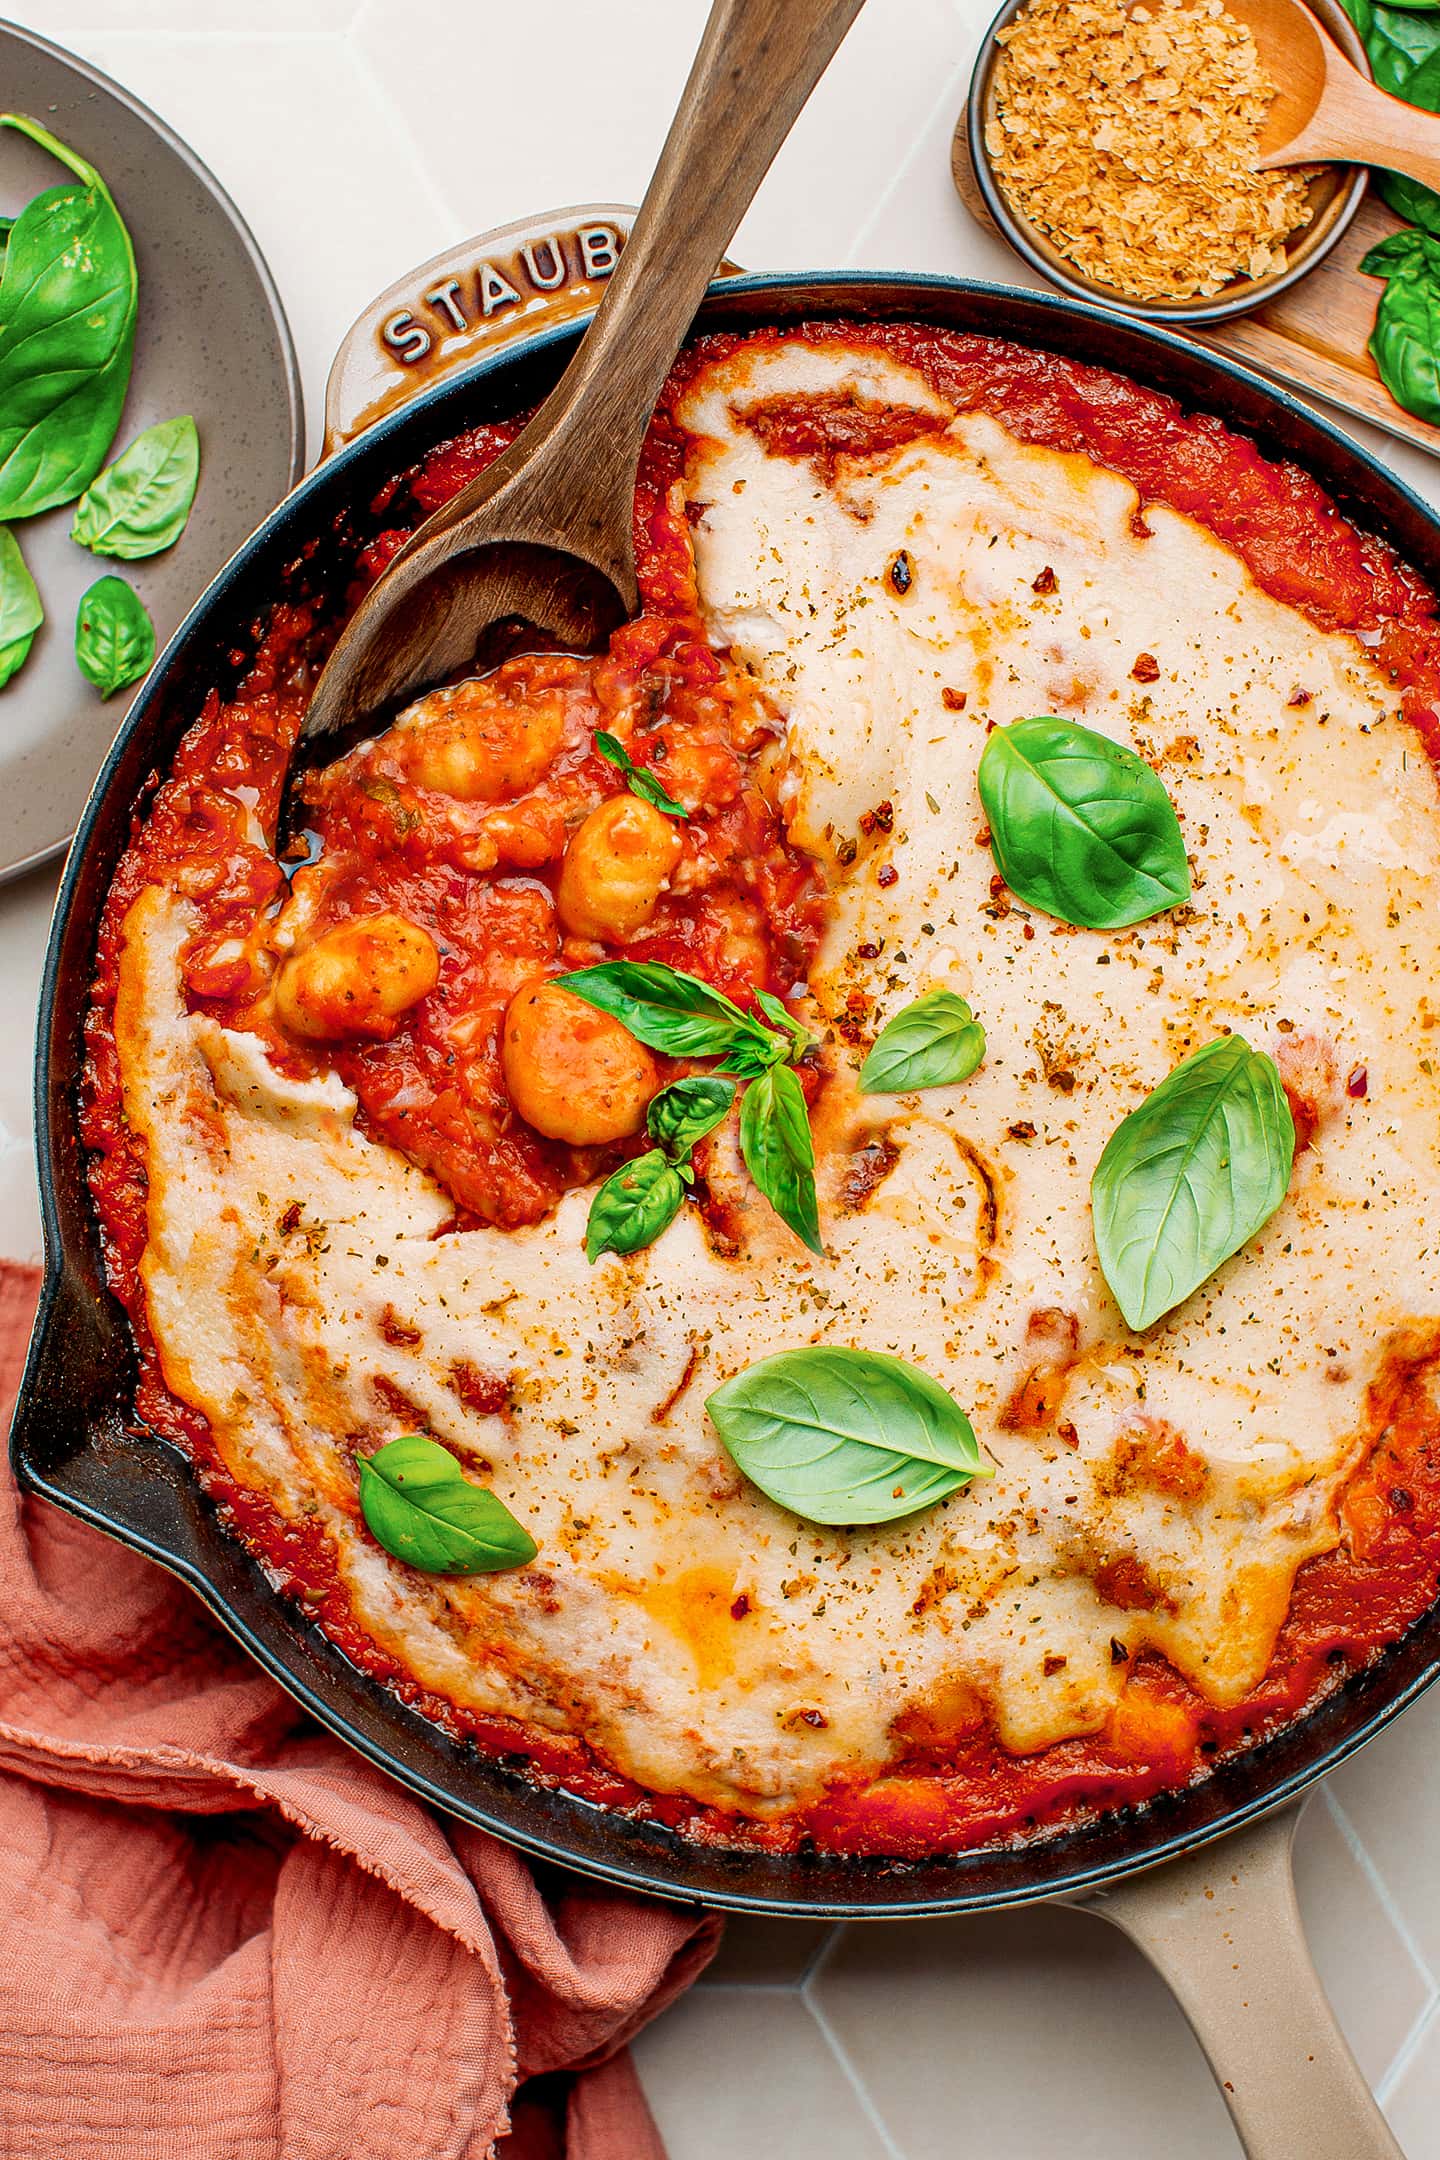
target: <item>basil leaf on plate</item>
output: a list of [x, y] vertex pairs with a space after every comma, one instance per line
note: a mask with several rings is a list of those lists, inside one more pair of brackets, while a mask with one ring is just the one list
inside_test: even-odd
[[987, 738], [976, 778], [990, 831], [993, 855], [1003, 878], [1021, 900], [1068, 923], [1093, 928], [1118, 928], [1140, 921], [1190, 899], [1191, 885], [1183, 837], [1166, 789], [1150, 767], [1133, 750], [1079, 724], [1051, 717], [1034, 717], [994, 729]]
[[946, 1499], [972, 1479], [994, 1475], [982, 1456], [968, 1417], [947, 1391], [921, 1370], [897, 1358], [844, 1347], [816, 1346], [770, 1356], [738, 1374], [709, 1396], [705, 1405], [727, 1450], [741, 1471], [776, 1503], [813, 1524], [849, 1526], [893, 1521]]
[[1234, 1034], [1211, 1042], [1181, 1062], [1115, 1130], [1098, 1161], [1091, 1185], [1093, 1227], [1101, 1269], [1129, 1327], [1145, 1329], [1184, 1300], [1257, 1233], [1284, 1200], [1292, 1170], [1295, 1140], [1293, 1119], [1275, 1061]]
[[557, 978], [560, 986], [619, 1020], [640, 1042], [678, 1057], [720, 1056], [728, 1061], [736, 1054], [770, 1063], [785, 1055], [787, 1046], [721, 994], [696, 977], [658, 962], [607, 962]]
[[199, 440], [193, 416], [185, 415], [148, 428], [92, 482], [77, 504], [71, 527], [71, 538], [95, 553], [125, 559], [141, 559], [171, 547], [183, 531], [193, 503], [199, 477]]
[[911, 1002], [886, 1023], [860, 1069], [859, 1090], [864, 1094], [901, 1093], [961, 1082], [976, 1072], [985, 1054], [985, 1036], [967, 1001], [955, 993], [943, 989], [930, 992]]
[[742, 1154], [752, 1180], [783, 1221], [813, 1251], [822, 1254], [814, 1173], [814, 1151], [807, 1106], [799, 1080], [790, 1066], [776, 1066], [749, 1084], [741, 1106], [740, 1139]]
[[36, 585], [25, 563], [19, 546], [8, 526], [0, 525], [0, 687], [7, 683], [23, 665], [30, 652], [35, 635], [44, 619], [44, 611]]
[[112, 575], [101, 578], [82, 596], [77, 615], [74, 657], [81, 672], [105, 699], [143, 677], [154, 659], [156, 646], [154, 626], [140, 599], [123, 579]]
[[594, 737], [595, 747], [599, 754], [623, 773], [632, 792], [665, 814], [682, 819], [689, 819], [688, 810], [668, 794], [653, 768], [635, 766], [625, 746], [611, 732], [596, 729]]
[[369, 1531], [392, 1556], [431, 1573], [493, 1572], [525, 1565], [536, 1556], [536, 1543], [493, 1492], [468, 1482], [455, 1458], [435, 1441], [421, 1435], [408, 1435], [383, 1445], [372, 1456], [359, 1458], [360, 1506]]
[[671, 1224], [683, 1204], [686, 1185], [681, 1173], [658, 1147], [622, 1165], [596, 1191], [588, 1214], [585, 1247], [587, 1259], [592, 1263], [604, 1253], [628, 1254], [649, 1245]]
[[694, 1146], [723, 1121], [732, 1106], [737, 1091], [733, 1082], [714, 1075], [689, 1076], [664, 1088], [650, 1101], [646, 1122], [650, 1136], [671, 1160], [687, 1159]]
[[1392, 235], [1367, 252], [1358, 266], [1363, 274], [1386, 278], [1368, 347], [1387, 390], [1404, 409], [1435, 424], [1440, 424], [1440, 239], [1413, 228]]
[[99, 173], [37, 122], [19, 114], [3, 113], [0, 125], [20, 131], [64, 163], [82, 184], [52, 187], [27, 204], [11, 228], [0, 281], [0, 519], [33, 515], [82, 493], [103, 463], [119, 421], [130, 376], [139, 284], [130, 236]]

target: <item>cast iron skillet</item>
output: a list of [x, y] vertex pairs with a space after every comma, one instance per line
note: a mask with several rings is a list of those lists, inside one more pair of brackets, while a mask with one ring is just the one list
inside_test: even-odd
[[[572, 323], [524, 337], [388, 413], [304, 480], [219, 575], [154, 668], [100, 774], [68, 860], [51, 936], [40, 1007], [36, 1108], [47, 1263], [45, 1285], [11, 1438], [21, 1483], [172, 1569], [314, 1716], [423, 1797], [537, 1855], [626, 1886], [738, 1910], [851, 1918], [954, 1913], [1033, 1900], [1085, 1900], [1133, 1934], [1168, 1973], [1211, 2056], [1251, 2152], [1280, 2160], [1363, 2160], [1397, 2152], [1326, 2013], [1295, 1926], [1285, 1853], [1289, 1826], [1249, 1832], [1217, 1858], [1201, 1848], [1272, 1813], [1379, 1730], [1440, 1671], [1440, 1607], [1432, 1608], [1392, 1649], [1298, 1723], [1190, 1789], [1024, 1847], [907, 1863], [710, 1850], [530, 1783], [519, 1771], [453, 1742], [355, 1669], [319, 1631], [299, 1618], [217, 1522], [178, 1452], [133, 1427], [133, 1358], [125, 1316], [105, 1287], [76, 1134], [75, 1099], [97, 919], [145, 775], [166, 766], [226, 653], [251, 647], [254, 616], [275, 598], [283, 569], [314, 541], [319, 569], [334, 574], [336, 516], [353, 509], [364, 539], [364, 509], [381, 483], [443, 437], [532, 404], [558, 376], [578, 334]], [[1067, 300], [938, 277], [845, 274], [731, 278], [713, 288], [699, 319], [705, 328], [742, 328], [818, 317], [917, 320], [999, 336], [1114, 368], [1234, 424], [1270, 455], [1296, 459], [1325, 485], [1341, 507], [1440, 587], [1440, 524], [1418, 498], [1332, 427], [1250, 373], [1174, 338]], [[1273, 1894], [1242, 1957], [1245, 1904]], [[1119, 1879], [1194, 1854], [1139, 1887]]]

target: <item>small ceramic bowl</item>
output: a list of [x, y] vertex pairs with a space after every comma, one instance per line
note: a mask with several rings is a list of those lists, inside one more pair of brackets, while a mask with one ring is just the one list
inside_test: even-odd
[[[998, 229], [1023, 258], [1054, 285], [1077, 298], [1110, 307], [1141, 319], [1170, 324], [1209, 324], [1242, 315], [1276, 297], [1306, 275], [1336, 245], [1357, 214], [1368, 182], [1367, 168], [1338, 165], [1320, 167], [1310, 185], [1311, 221], [1287, 246], [1285, 266], [1259, 279], [1236, 278], [1211, 297], [1182, 300], [1138, 300], [1082, 275], [1008, 199], [994, 173], [986, 143], [987, 126], [995, 114], [995, 73], [1000, 52], [997, 37], [1021, 11], [1027, 0], [1006, 0], [983, 39], [972, 77], [966, 119], [969, 154], [977, 186]], [[1306, 0], [1322, 27], [1367, 78], [1372, 72], [1361, 40], [1338, 0]]]

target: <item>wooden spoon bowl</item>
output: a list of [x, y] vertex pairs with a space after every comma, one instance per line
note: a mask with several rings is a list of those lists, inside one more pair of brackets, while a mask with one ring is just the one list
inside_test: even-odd
[[[1320, 162], [1307, 188], [1311, 219], [1286, 245], [1284, 266], [1260, 278], [1236, 277], [1214, 296], [1184, 300], [1138, 300], [1083, 275], [1007, 197], [992, 168], [985, 133], [996, 112], [995, 73], [1000, 51], [997, 36], [1021, 11], [1027, 0], [1006, 0], [982, 41], [956, 141], [964, 134], [977, 184], [993, 219], [1014, 250], [1049, 282], [1077, 298], [1122, 310], [1133, 317], [1174, 325], [1211, 323], [1243, 315], [1271, 300], [1307, 274], [1337, 244], [1356, 216], [1369, 181], [1365, 165]], [[1332, 44], [1365, 79], [1361, 86], [1375, 96], [1363, 43], [1338, 0], [1311, 0], [1309, 13], [1290, 0], [1226, 0], [1227, 12], [1252, 29], [1264, 66], [1277, 91], [1262, 141], [1262, 165], [1312, 161], [1272, 154], [1298, 133], [1316, 107], [1326, 79], [1326, 55]]]

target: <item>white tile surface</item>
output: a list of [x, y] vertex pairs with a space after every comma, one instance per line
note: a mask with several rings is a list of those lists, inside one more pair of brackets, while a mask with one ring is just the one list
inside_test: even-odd
[[[314, 430], [330, 354], [359, 307], [393, 278], [451, 241], [524, 213], [579, 200], [638, 199], [704, 15], [697, 0], [266, 0], [17, 0], [27, 25], [94, 60], [150, 101], [216, 169], [267, 250], [296, 330]], [[1105, 1926], [1073, 1912], [1034, 1912], [960, 1923], [833, 1932], [806, 1924], [738, 1922], [713, 1976], [640, 2041], [639, 2060], [676, 2160], [1036, 2160], [1051, 2153], [1119, 2160], [1234, 2160], [1238, 2147], [1184, 2020], [1135, 1952]], [[948, 143], [991, 0], [870, 0], [735, 240], [735, 258], [752, 267], [859, 265], [939, 270], [1020, 281], [1016, 260], [968, 221], [949, 185]], [[1336, 1778], [1299, 1833], [1299, 1891], [1318, 1964], [1364, 2070], [1383, 2092], [1411, 2160], [1440, 2160], [1440, 1868], [1434, 1859], [1440, 1700], [1421, 1706]], [[10, 1025], [0, 1032], [0, 1252], [32, 1258], [39, 1239], [29, 1149], [29, 1016], [33, 1008], [54, 877], [44, 872], [0, 893], [0, 973]], [[1366, 429], [1364, 439], [1421, 491], [1440, 502], [1440, 467]]]

